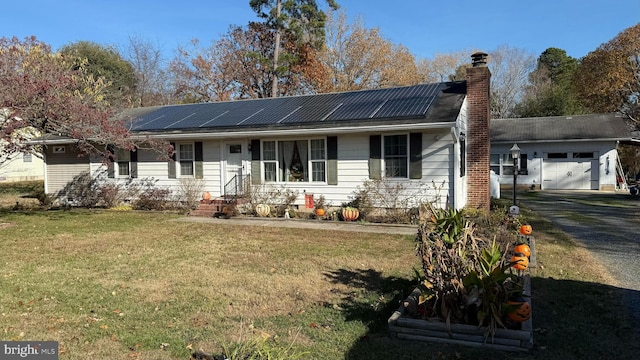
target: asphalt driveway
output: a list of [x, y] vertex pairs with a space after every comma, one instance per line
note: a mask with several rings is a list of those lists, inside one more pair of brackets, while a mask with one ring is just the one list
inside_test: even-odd
[[559, 228], [574, 238], [602, 262], [609, 269], [611, 274], [618, 282], [614, 285], [627, 290], [625, 294], [625, 299], [640, 329], [640, 196], [633, 196], [628, 191], [612, 192], [580, 191], [539, 191], [534, 193], [524, 194], [519, 198], [521, 205], [529, 208], [550, 220]]

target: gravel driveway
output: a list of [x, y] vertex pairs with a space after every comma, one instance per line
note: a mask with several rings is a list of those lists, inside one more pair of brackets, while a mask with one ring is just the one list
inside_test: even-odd
[[628, 192], [564, 191], [541, 191], [521, 197], [521, 205], [531, 209], [550, 220], [566, 233], [573, 237], [595, 256], [609, 269], [611, 274], [618, 282], [616, 286], [626, 289], [624, 302], [628, 304], [640, 329], [640, 196], [633, 196]]

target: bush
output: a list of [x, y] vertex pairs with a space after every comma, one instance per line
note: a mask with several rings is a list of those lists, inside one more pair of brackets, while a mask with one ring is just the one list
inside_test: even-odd
[[283, 186], [277, 187], [270, 184], [266, 184], [262, 185], [256, 185], [251, 187], [246, 193], [247, 198], [252, 212], [258, 204], [266, 204], [271, 206], [274, 210], [277, 216], [284, 216], [284, 212], [290, 208], [295, 202], [298, 196], [298, 192], [288, 189]]
[[[405, 182], [399, 182], [386, 179], [376, 179], [374, 180], [367, 180], [363, 182], [362, 186], [358, 186], [354, 192], [350, 202], [342, 204], [343, 207], [352, 207], [357, 208], [360, 212], [360, 218], [372, 222], [397, 223], [415, 223], [417, 219], [416, 213], [416, 209], [427, 203], [440, 203], [439, 192], [440, 188], [434, 184], [431, 186], [420, 182], [412, 183], [415, 187], [409, 188]], [[432, 195], [430, 199], [428, 195]]]
[[177, 200], [182, 206], [184, 208], [188, 210], [194, 209], [196, 208], [204, 190], [205, 183], [202, 179], [188, 178], [181, 178], [179, 183], [179, 187], [177, 195]]
[[99, 192], [100, 185], [98, 177], [93, 177], [87, 170], [75, 176], [72, 181], [66, 184], [64, 188], [57, 192], [55, 196], [59, 203], [65, 206], [77, 206], [89, 208], [97, 207], [100, 201]]
[[156, 187], [155, 184], [158, 180], [150, 179], [144, 179], [139, 185], [138, 192], [132, 204], [132, 207], [137, 210], [165, 210], [171, 207], [171, 199], [172, 191], [169, 189]]

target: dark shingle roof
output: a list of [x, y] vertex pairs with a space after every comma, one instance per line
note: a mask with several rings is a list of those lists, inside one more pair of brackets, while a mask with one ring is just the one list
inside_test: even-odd
[[579, 140], [631, 140], [631, 134], [623, 118], [615, 114], [594, 114], [590, 115], [584, 115], [506, 119], [491, 119], [491, 142], [497, 143], [502, 142], [525, 142], [548, 141]]
[[135, 132], [186, 131], [195, 132], [216, 130], [231, 131], [237, 129], [291, 127], [343, 126], [357, 124], [393, 122], [455, 122], [466, 93], [466, 84], [462, 82], [423, 84], [411, 86], [371, 90], [301, 96], [181, 105], [177, 105], [135, 110], [130, 116], [132, 120], [131, 130]]

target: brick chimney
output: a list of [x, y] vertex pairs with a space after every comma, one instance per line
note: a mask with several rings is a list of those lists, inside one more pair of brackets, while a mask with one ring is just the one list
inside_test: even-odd
[[471, 55], [473, 66], [467, 69], [467, 194], [467, 207], [472, 208], [484, 209], [488, 212], [490, 208], [490, 83], [491, 74], [487, 66], [487, 53], [477, 52]]

